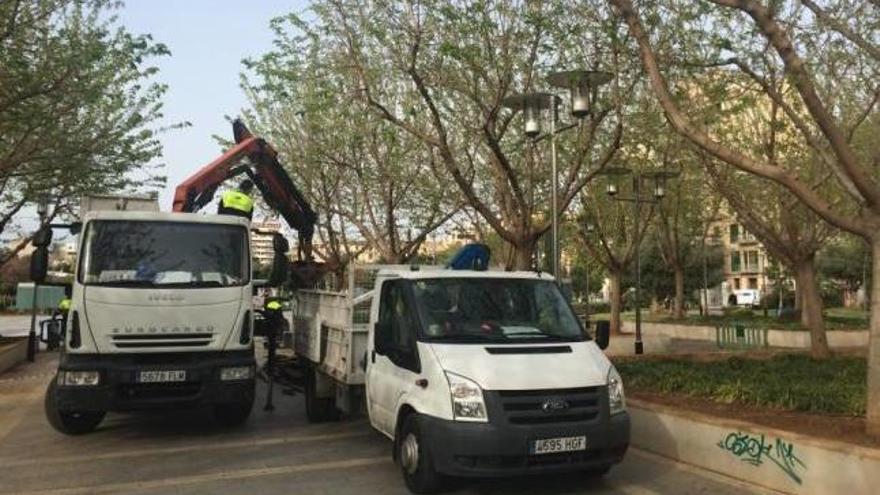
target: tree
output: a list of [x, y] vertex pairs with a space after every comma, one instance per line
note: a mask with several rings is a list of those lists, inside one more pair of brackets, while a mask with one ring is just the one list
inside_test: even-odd
[[[856, 136], [864, 131], [862, 124], [876, 115], [875, 107], [880, 94], [874, 75], [880, 60], [872, 31], [864, 31], [872, 16], [847, 16], [853, 9], [852, 2], [834, 2], [819, 15], [812, 11], [805, 12], [799, 1], [779, 1], [769, 7], [755, 0], [708, 0], [695, 6], [699, 14], [688, 10], [686, 20], [665, 20], [660, 27], [674, 29], [678, 42], [670, 44], [668, 38], [652, 40], [631, 0], [608, 0], [625, 23], [636, 45], [654, 93], [673, 129], [718, 161], [740, 170], [774, 182], [787, 189], [804, 205], [833, 226], [861, 237], [871, 245], [873, 259], [880, 259], [880, 183], [870, 157], [876, 153], [876, 144], [858, 150]], [[820, 157], [822, 189], [814, 188], [816, 181], [804, 180], [795, 170], [769, 162], [765, 157], [723, 143], [683, 112], [661, 69], [655, 47], [670, 50], [669, 61], [693, 56], [704, 60], [686, 60], [690, 64], [730, 66], [754, 80], [768, 98], [780, 106], [788, 124], [795, 128], [800, 139]], [[870, 435], [880, 434], [880, 313], [875, 310], [871, 316], [868, 373], [867, 428]], [[767, 82], [771, 74], [782, 74], [795, 89], [796, 104], [791, 104]], [[872, 302], [874, 308], [880, 301], [880, 263], [874, 263]], [[754, 68], [755, 59], [761, 57], [761, 45], [771, 46], [773, 53], [760, 62], [772, 64], [773, 72]], [[830, 199], [824, 194], [830, 189], [840, 189], [847, 203], [841, 208], [836, 197]], [[856, 2], [860, 11], [876, 13], [877, 3]], [[682, 44], [696, 40], [696, 48], [683, 53]], [[836, 11], [846, 17], [846, 23], [835, 16]], [[825, 176], [835, 179], [831, 184], [825, 184]], [[698, 31], [703, 37], [690, 37]], [[652, 9], [650, 16], [661, 15]]]
[[[863, 240], [852, 236], [841, 236], [828, 243], [817, 256], [817, 268], [821, 276], [835, 284], [841, 285], [845, 289], [853, 293], [861, 289], [870, 289], [871, 261], [869, 251]], [[870, 294], [865, 293], [866, 300], [870, 299]]]
[[575, 131], [560, 135], [560, 186], [557, 212], [561, 216], [595, 173], [613, 157], [621, 136], [622, 97], [636, 78], [631, 66], [617, 65], [611, 43], [601, 34], [609, 18], [604, 14], [574, 18], [567, 14], [575, 2], [532, 3], [449, 1], [393, 2], [361, 1], [356, 8], [337, 0], [325, 0], [312, 4], [317, 18], [315, 31], [326, 33], [321, 42], [342, 49], [335, 71], [347, 74], [349, 81], [340, 91], [348, 97], [356, 95], [366, 109], [428, 146], [447, 178], [453, 181], [471, 208], [478, 212], [500, 237], [513, 247], [507, 267], [530, 268], [536, 243], [551, 224], [547, 141], [528, 141], [517, 129], [514, 112], [504, 111], [503, 100], [515, 92], [536, 90], [546, 69], [587, 65], [598, 70], [600, 59], [616, 69], [616, 78], [609, 93], [593, 93], [591, 111]]
[[[109, 0], [19, 0], [0, 2], [0, 233], [8, 232], [23, 209], [42, 199], [50, 199], [53, 205], [48, 220], [59, 214], [69, 214], [79, 196], [86, 192], [97, 193], [136, 187], [145, 188], [160, 186], [164, 181], [148, 163], [161, 155], [161, 147], [156, 137], [156, 124], [161, 117], [161, 99], [167, 87], [150, 81], [158, 69], [148, 64], [151, 58], [170, 54], [166, 46], [153, 42], [149, 35], [134, 35], [115, 25], [113, 14], [117, 4]], [[30, 236], [26, 237], [0, 260], [5, 262], [27, 245]]]
[[[623, 299], [623, 281], [625, 273], [636, 254], [639, 245], [649, 227], [652, 212], [643, 213], [641, 222], [636, 226], [634, 215], [629, 210], [630, 205], [607, 199], [600, 184], [591, 184], [582, 197], [581, 219], [578, 223], [583, 244], [589, 254], [604, 267], [610, 281], [610, 324], [612, 332], [619, 333], [621, 329], [621, 315]], [[585, 225], [593, 225], [593, 230], [589, 233], [585, 229]]]
[[342, 269], [367, 248], [374, 251], [383, 263], [404, 263], [413, 258], [429, 235], [459, 210], [457, 194], [449, 194], [437, 178], [435, 155], [422, 142], [407, 134], [398, 132], [392, 125], [354, 105], [340, 105], [338, 88], [343, 83], [331, 60], [340, 54], [329, 49], [317, 32], [293, 14], [273, 21], [277, 48], [246, 65], [256, 73], [257, 82], [246, 79], [242, 82], [253, 104], [252, 116], [264, 134], [275, 142], [298, 181], [320, 214], [317, 233], [321, 243], [315, 250], [333, 266]]

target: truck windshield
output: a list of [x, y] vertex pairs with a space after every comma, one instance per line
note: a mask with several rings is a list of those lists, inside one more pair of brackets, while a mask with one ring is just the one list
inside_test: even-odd
[[482, 342], [482, 341], [520, 343], [534, 341], [579, 341], [586, 339], [569, 305], [553, 282], [536, 280], [501, 278], [442, 278], [417, 280], [413, 284], [413, 290], [425, 341]]
[[248, 233], [242, 226], [175, 222], [97, 220], [89, 223], [86, 229], [79, 273], [80, 282], [89, 285], [132, 287], [222, 287], [244, 285], [249, 281]]

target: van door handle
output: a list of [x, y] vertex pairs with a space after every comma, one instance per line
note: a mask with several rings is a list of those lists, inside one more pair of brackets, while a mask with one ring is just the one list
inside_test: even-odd
[[376, 359], [376, 352], [377, 351], [373, 350], [371, 352], [371, 363], [375, 363]]

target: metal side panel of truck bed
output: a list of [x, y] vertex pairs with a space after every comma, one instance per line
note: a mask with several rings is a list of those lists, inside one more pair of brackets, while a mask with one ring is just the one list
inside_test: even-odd
[[307, 359], [320, 371], [340, 383], [348, 385], [364, 385], [363, 361], [366, 351], [371, 293], [366, 294], [353, 301], [346, 293], [317, 290], [299, 290], [295, 296], [296, 309], [293, 316], [293, 332], [294, 352], [301, 358]]

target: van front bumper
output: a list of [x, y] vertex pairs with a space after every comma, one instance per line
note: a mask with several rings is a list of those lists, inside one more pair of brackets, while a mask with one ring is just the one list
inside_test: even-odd
[[[465, 477], [483, 477], [575, 471], [606, 468], [621, 461], [628, 447], [630, 438], [630, 417], [624, 412], [609, 417], [604, 415], [601, 421], [586, 423], [569, 423], [549, 425], [521, 425], [459, 422], [424, 416], [420, 417], [422, 434], [432, 457], [437, 471], [447, 475]], [[586, 436], [586, 450], [582, 451], [533, 455], [528, 451], [533, 440], [575, 436]]]
[[[255, 387], [255, 360], [253, 350], [243, 351], [105, 355], [84, 355], [64, 354], [59, 365], [59, 371], [86, 371], [97, 370], [100, 375], [99, 384], [95, 386], [60, 386], [55, 387], [56, 401], [60, 410], [83, 411], [122, 411], [174, 407], [181, 407], [236, 403], [253, 400]], [[138, 383], [140, 371], [171, 371], [185, 371], [185, 380], [180, 382], [150, 383]], [[239, 380], [220, 380], [220, 370], [225, 367], [249, 366], [253, 371], [250, 378]]]

